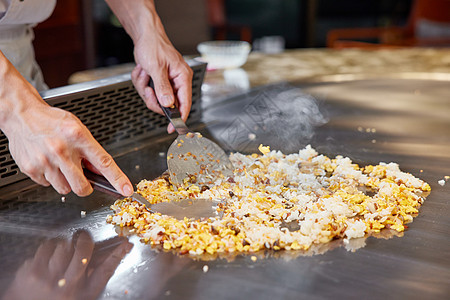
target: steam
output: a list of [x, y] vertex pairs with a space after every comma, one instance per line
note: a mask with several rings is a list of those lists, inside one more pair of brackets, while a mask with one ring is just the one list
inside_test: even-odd
[[315, 128], [326, 123], [327, 120], [320, 111], [317, 100], [309, 94], [305, 94], [301, 89], [286, 84], [282, 84], [262, 90], [253, 97], [240, 101], [241, 104], [247, 102], [235, 117], [235, 119], [227, 126], [220, 136], [232, 151], [247, 152], [255, 152], [259, 144], [271, 145], [273, 149], [279, 149], [286, 153], [292, 152], [296, 152], [309, 143], [315, 132]]

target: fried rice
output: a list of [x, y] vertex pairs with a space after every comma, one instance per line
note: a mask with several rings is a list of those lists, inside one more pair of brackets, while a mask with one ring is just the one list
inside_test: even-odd
[[107, 221], [121, 227], [129, 227], [147, 243], [155, 246], [160, 245], [166, 250], [173, 249], [183, 254], [188, 253], [192, 255], [241, 252], [253, 253], [262, 249], [285, 250], [306, 250], [315, 244], [326, 243], [334, 239], [351, 239], [365, 236], [387, 229], [402, 232], [418, 213], [420, 207], [431, 188], [427, 183], [409, 173], [402, 172], [397, 163], [382, 163], [360, 167], [347, 157], [337, 156], [333, 159], [318, 153], [309, 145], [295, 154], [285, 154], [260, 145], [260, 154], [245, 155], [240, 153], [231, 153], [230, 159], [235, 168], [233, 176], [220, 178], [210, 186], [190, 185], [176, 190], [166, 175], [154, 180], [142, 180], [137, 186], [137, 191], [152, 204], [186, 198], [224, 199], [223, 216], [204, 219], [190, 219], [178, 220], [173, 217], [147, 211], [143, 205], [129, 198], [118, 200], [111, 207], [114, 211], [113, 215], [108, 216]]

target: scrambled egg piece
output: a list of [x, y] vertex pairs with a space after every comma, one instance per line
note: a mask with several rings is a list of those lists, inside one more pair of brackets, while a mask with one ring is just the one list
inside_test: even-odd
[[269, 152], [270, 154], [270, 146], [263, 146], [261, 143], [258, 148], [259, 151], [264, 155], [268, 154]]

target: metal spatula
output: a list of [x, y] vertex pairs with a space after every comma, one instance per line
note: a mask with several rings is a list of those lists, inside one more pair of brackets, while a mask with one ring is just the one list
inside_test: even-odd
[[167, 161], [171, 182], [178, 186], [187, 186], [194, 183], [200, 186], [210, 186], [219, 178], [227, 178], [232, 175], [233, 166], [227, 155], [219, 145], [197, 133], [191, 132], [182, 119], [179, 111], [177, 107], [168, 108], [161, 106], [162, 110], [177, 132], [178, 136], [168, 149], [167, 157]]
[[[145, 197], [135, 192], [134, 192], [130, 198], [140, 203], [145, 205], [148, 210], [153, 213], [157, 212], [174, 217], [181, 220], [185, 217], [199, 219], [203, 218], [218, 217], [216, 216], [222, 217], [224, 210], [218, 209], [218, 205], [224, 202], [220, 200], [200, 199], [183, 199], [178, 201], [157, 203], [158, 204], [150, 204]], [[84, 168], [84, 173], [86, 177], [95, 189], [108, 194], [122, 198], [123, 196], [102, 176], [94, 173]]]

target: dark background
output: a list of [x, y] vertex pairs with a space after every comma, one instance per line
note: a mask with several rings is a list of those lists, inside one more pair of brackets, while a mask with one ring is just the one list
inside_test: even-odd
[[[284, 37], [287, 48], [325, 47], [326, 34], [330, 29], [349, 27], [367, 27], [397, 25], [405, 25], [413, 0], [304, 0], [225, 0], [223, 8], [227, 24], [233, 26], [244, 26], [250, 28], [252, 34], [250, 43], [264, 36], [278, 35]], [[46, 81], [50, 87], [62, 86], [67, 84], [69, 76], [75, 72], [88, 69], [114, 65], [133, 61], [133, 43], [103, 0], [60, 0], [51, 18], [35, 28], [35, 38], [36, 57], [43, 70]], [[169, 36], [175, 47], [184, 55], [197, 55], [196, 46], [201, 41], [214, 39], [215, 30], [208, 21], [207, 0], [156, 0], [157, 9]], [[240, 39], [239, 35], [231, 31], [227, 34], [226, 39]]]

